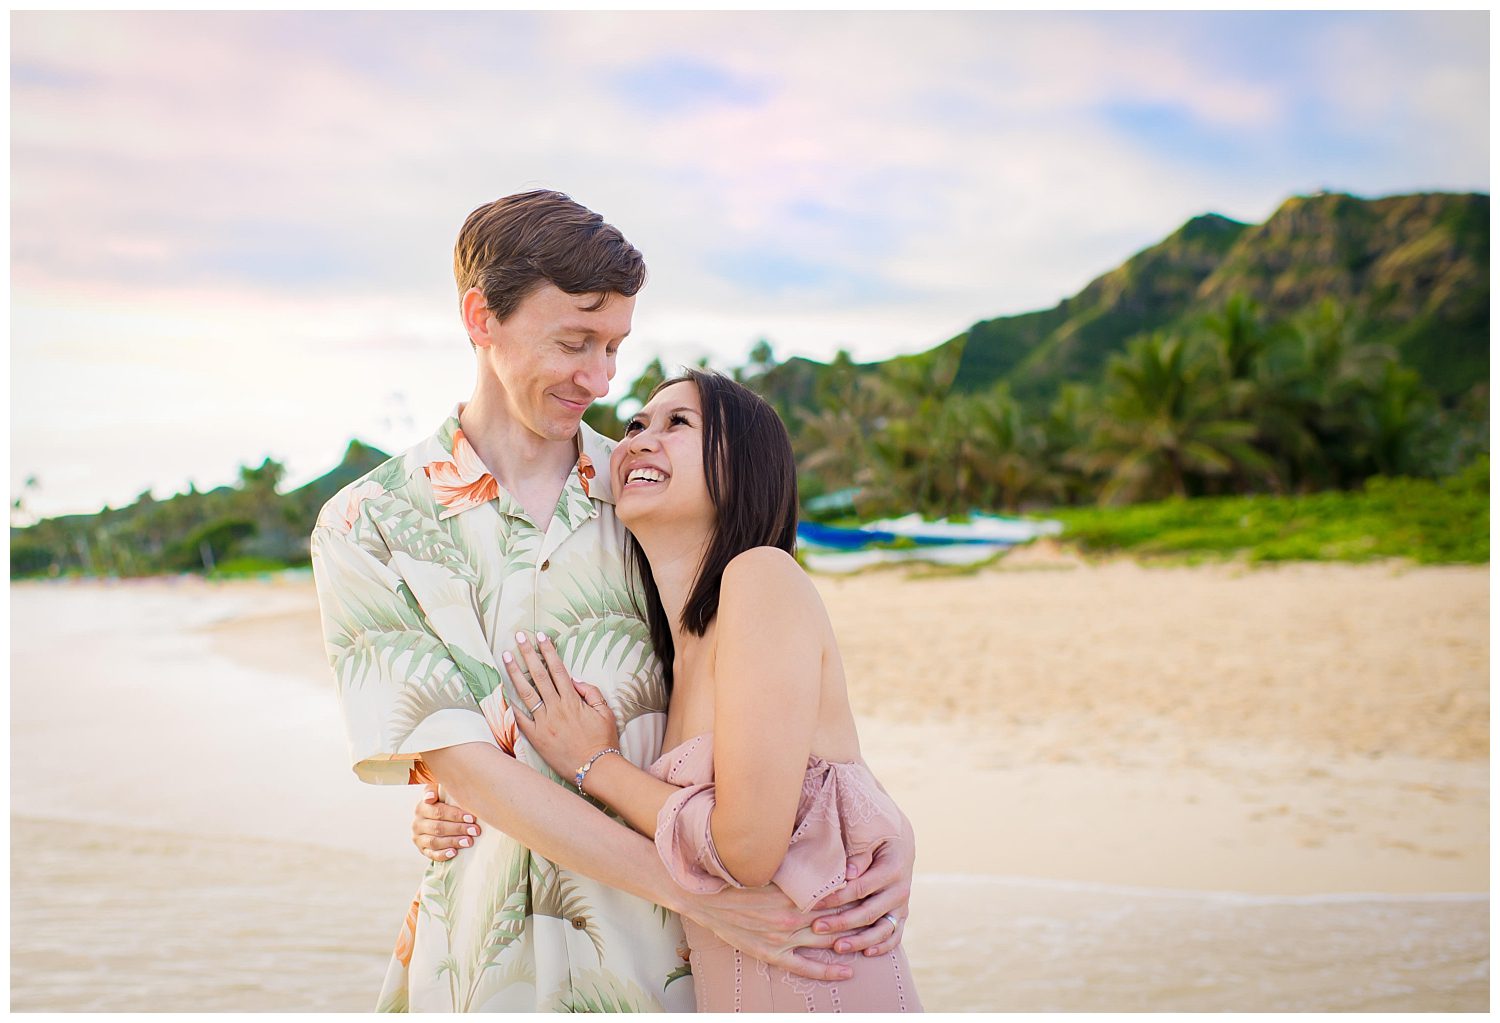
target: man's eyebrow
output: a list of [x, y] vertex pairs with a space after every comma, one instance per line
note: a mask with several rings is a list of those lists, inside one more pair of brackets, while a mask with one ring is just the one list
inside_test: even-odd
[[[599, 335], [589, 326], [584, 324], [574, 324], [562, 323], [557, 329], [557, 333], [568, 334], [574, 334], [586, 337], [595, 337]], [[629, 336], [630, 330], [621, 335], [622, 339]]]

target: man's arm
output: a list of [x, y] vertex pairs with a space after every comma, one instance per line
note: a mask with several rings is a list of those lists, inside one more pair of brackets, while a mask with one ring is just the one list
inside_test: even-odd
[[835, 981], [853, 976], [846, 967], [820, 963], [795, 953], [798, 947], [830, 947], [836, 934], [815, 934], [808, 921], [778, 889], [731, 890], [714, 897], [695, 896], [671, 880], [651, 841], [621, 825], [535, 771], [486, 743], [470, 743], [424, 752], [427, 769], [464, 808], [533, 851], [565, 868], [658, 904], [696, 921], [750, 955], [809, 979]]

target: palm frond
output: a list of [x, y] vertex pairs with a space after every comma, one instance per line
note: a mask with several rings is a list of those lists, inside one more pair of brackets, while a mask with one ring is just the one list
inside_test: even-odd
[[601, 575], [591, 575], [568, 581], [560, 587], [564, 600], [561, 610], [552, 612], [560, 627], [573, 629], [587, 621], [620, 617], [640, 618], [628, 588], [611, 584]]
[[593, 918], [593, 907], [580, 892], [574, 879], [548, 860], [534, 854], [531, 858], [531, 909], [534, 914], [564, 920], [576, 926], [575, 921], [582, 919], [584, 924], [583, 930], [592, 943], [602, 965], [603, 959], [603, 945], [601, 933]]
[[601, 970], [593, 970], [569, 976], [552, 996], [550, 1009], [557, 1012], [587, 1012], [591, 1013], [620, 1012], [650, 1012], [661, 1011], [657, 1002], [629, 980]]
[[508, 522], [505, 535], [509, 545], [506, 555], [504, 574], [508, 576], [513, 573], [529, 571], [535, 568], [540, 548], [544, 535], [533, 526], [523, 522]]
[[472, 990], [471, 1006], [483, 1006], [485, 1002], [495, 994], [515, 984], [524, 983], [535, 985], [536, 981], [534, 956], [517, 955], [509, 958], [503, 964], [487, 969]]
[[[449, 937], [450, 947], [453, 923], [453, 901], [456, 889], [456, 879], [453, 869], [453, 860], [430, 864], [422, 881], [422, 895], [418, 911], [425, 913], [442, 924]], [[458, 969], [455, 961], [452, 968]]]
[[477, 710], [475, 703], [457, 670], [450, 662], [439, 662], [437, 671], [429, 678], [411, 681], [398, 697], [389, 722], [391, 748], [399, 748], [424, 720], [439, 711], [452, 709]]
[[484, 922], [484, 933], [476, 948], [476, 957], [471, 974], [471, 983], [464, 1002], [463, 1011], [470, 1011], [475, 1004], [484, 1001], [479, 996], [484, 989], [493, 985], [486, 982], [489, 974], [499, 963], [502, 954], [522, 936], [530, 907], [529, 879], [531, 852], [518, 844], [513, 846], [511, 857], [499, 882], [485, 884], [491, 895], [480, 919]]
[[524, 929], [524, 922], [530, 911], [531, 900], [529, 886], [532, 852], [523, 846], [513, 843], [513, 850], [502, 881], [498, 884], [490, 884], [491, 896], [483, 918], [489, 921], [479, 949], [478, 969], [484, 969], [497, 963], [502, 952], [518, 939]]
[[455, 644], [447, 649], [476, 702], [481, 701], [502, 685], [501, 675], [495, 667], [487, 663], [472, 658]]
[[402, 551], [417, 560], [441, 564], [464, 582], [477, 587], [480, 574], [470, 552], [454, 542], [453, 527], [430, 514], [425, 514], [412, 504], [404, 493], [372, 505], [370, 514], [392, 552]]
[[630, 722], [644, 715], [654, 713], [666, 713], [668, 705], [668, 696], [663, 675], [654, 665], [649, 668], [637, 670], [628, 680], [615, 690], [613, 698], [617, 727], [622, 735]]
[[364, 586], [343, 587], [337, 594], [341, 614], [332, 616], [337, 624], [337, 631], [328, 640], [341, 646], [353, 641], [361, 632], [394, 632], [423, 628], [423, 618], [418, 608], [404, 596], [394, 591], [377, 590]]

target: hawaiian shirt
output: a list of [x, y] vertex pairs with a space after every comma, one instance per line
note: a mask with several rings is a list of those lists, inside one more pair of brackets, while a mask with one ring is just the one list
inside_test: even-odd
[[[456, 409], [436, 434], [345, 487], [323, 507], [311, 538], [312, 559], [326, 644], [356, 775], [370, 784], [415, 784], [429, 779], [419, 757], [424, 751], [477, 741], [490, 743], [563, 785], [515, 728], [513, 686], [498, 668], [517, 631], [549, 633], [572, 673], [602, 689], [620, 722], [621, 749], [632, 762], [645, 768], [659, 755], [668, 701], [661, 670], [634, 600], [607, 470], [612, 443], [581, 423], [578, 461], [544, 531], [490, 475], [463, 434]], [[684, 936], [678, 917], [659, 906], [561, 868], [517, 843], [492, 823], [461, 856], [429, 865], [403, 925], [378, 1003], [381, 1011], [692, 1011], [692, 980], [678, 951]]]

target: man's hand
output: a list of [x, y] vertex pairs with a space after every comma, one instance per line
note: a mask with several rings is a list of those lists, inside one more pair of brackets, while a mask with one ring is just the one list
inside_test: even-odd
[[[833, 947], [836, 952], [862, 951], [872, 957], [888, 953], [900, 943], [907, 921], [915, 856], [914, 834], [909, 820], [903, 815], [904, 829], [899, 839], [880, 845], [866, 870], [851, 859], [849, 866], [850, 879], [844, 887], [826, 897], [813, 907], [814, 911], [837, 909], [842, 911], [821, 916], [812, 927], [819, 936], [837, 936]], [[894, 928], [886, 913], [895, 919]]]
[[413, 842], [424, 855], [436, 862], [442, 862], [456, 856], [459, 850], [472, 845], [480, 830], [477, 820], [460, 807], [439, 801], [437, 785], [428, 784], [416, 808], [412, 829]]
[[851, 979], [853, 972], [848, 966], [820, 962], [798, 953], [799, 948], [829, 948], [840, 935], [815, 933], [811, 925], [817, 915], [801, 913], [786, 895], [773, 885], [752, 889], [727, 888], [713, 895], [685, 894], [679, 905], [680, 912], [710, 930], [727, 943], [752, 957], [811, 980], [836, 981]]

